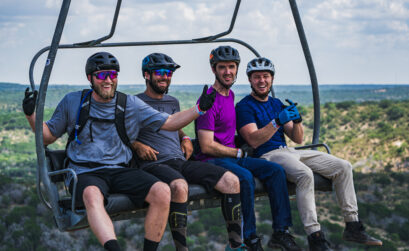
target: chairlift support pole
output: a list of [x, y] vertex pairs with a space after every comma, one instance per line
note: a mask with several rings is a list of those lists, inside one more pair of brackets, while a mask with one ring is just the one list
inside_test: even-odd
[[318, 144], [319, 140], [320, 118], [320, 105], [318, 83], [317, 78], [314, 66], [306, 37], [301, 20], [296, 2], [296, 0], [289, 0], [289, 1], [294, 19], [304, 54], [308, 68], [310, 77], [313, 96], [314, 114], [314, 124], [313, 133], [312, 144]]
[[[41, 181], [47, 188], [51, 188], [50, 179], [47, 172], [47, 165], [45, 155], [43, 137], [43, 127], [44, 107], [47, 88], [50, 76], [55, 59], [66, 19], [69, 9], [71, 0], [64, 0], [62, 4], [60, 12], [51, 45], [44, 69], [41, 81], [38, 97], [37, 107], [36, 111], [35, 132], [36, 150], [38, 163], [37, 174], [37, 191], [41, 199], [45, 202], [41, 190]], [[51, 204], [51, 208], [56, 219], [57, 225], [61, 224], [58, 218], [63, 215], [59, 209], [58, 201], [54, 193], [51, 192], [50, 189], [46, 189], [48, 198], [49, 198]]]

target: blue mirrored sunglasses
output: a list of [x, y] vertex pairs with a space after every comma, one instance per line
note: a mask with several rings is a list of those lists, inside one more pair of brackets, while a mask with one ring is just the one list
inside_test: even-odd
[[153, 70], [153, 72], [155, 75], [156, 76], [162, 76], [166, 75], [168, 77], [172, 77], [173, 73], [173, 71], [168, 69], [156, 69], [158, 70]]

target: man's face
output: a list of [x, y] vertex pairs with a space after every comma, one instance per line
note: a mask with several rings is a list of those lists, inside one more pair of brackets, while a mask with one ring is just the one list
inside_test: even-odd
[[173, 73], [173, 71], [165, 69], [160, 69], [156, 70], [152, 70], [151, 75], [147, 72], [145, 72], [145, 78], [149, 80], [152, 77], [151, 81], [148, 81], [150, 86], [153, 90], [155, 92], [158, 94], [164, 94], [168, 92], [168, 91]]
[[113, 98], [114, 97], [117, 86], [117, 71], [113, 70], [100, 70], [102, 71], [97, 71], [92, 74], [92, 75], [88, 77], [90, 81], [92, 77], [92, 82], [91, 80], [93, 90], [95, 91], [98, 96], [104, 100], [109, 100]]
[[249, 80], [254, 94], [259, 97], [263, 99], [268, 96], [272, 86], [273, 78], [272, 74], [268, 71], [260, 71], [256, 72], [253, 72], [250, 77]]
[[217, 63], [215, 68], [213, 68], [213, 72], [216, 76], [217, 79], [220, 83], [223, 86], [227, 89], [231, 87], [234, 83], [236, 79], [237, 73], [237, 65], [235, 62], [231, 61], [229, 62], [221, 62]]

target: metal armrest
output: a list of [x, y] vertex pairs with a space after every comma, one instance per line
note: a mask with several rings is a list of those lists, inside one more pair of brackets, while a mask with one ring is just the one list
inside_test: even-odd
[[72, 174], [73, 182], [73, 188], [71, 202], [71, 208], [73, 212], [78, 214], [80, 212], [77, 212], [75, 208], [76, 192], [78, 179], [76, 174], [72, 169], [68, 168], [66, 169], [64, 169], [50, 172], [47, 174], [51, 177], [57, 175], [59, 175], [65, 173], [70, 173]]
[[332, 154], [331, 153], [330, 149], [328, 145], [324, 143], [319, 143], [317, 144], [313, 144], [302, 146], [296, 147], [294, 148], [298, 150], [303, 149], [310, 149], [318, 147], [324, 147], [326, 150], [328, 154]]

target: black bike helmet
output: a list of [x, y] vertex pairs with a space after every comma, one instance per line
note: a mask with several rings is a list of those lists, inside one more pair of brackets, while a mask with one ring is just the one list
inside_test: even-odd
[[238, 66], [240, 63], [240, 58], [239, 53], [236, 49], [229, 46], [220, 46], [217, 48], [212, 50], [210, 54], [210, 64], [213, 68], [218, 62], [227, 61], [231, 61], [235, 62]]
[[96, 71], [113, 69], [119, 72], [120, 68], [118, 60], [111, 54], [107, 52], [98, 52], [89, 57], [86, 63], [85, 69], [86, 73], [87, 76], [91, 74]]
[[273, 77], [275, 73], [275, 69], [273, 63], [268, 59], [263, 57], [259, 57], [250, 61], [247, 65], [246, 74], [247, 72], [248, 77], [250, 77], [251, 73], [255, 71], [269, 71]]
[[153, 70], [160, 69], [168, 69], [174, 71], [178, 68], [180, 68], [180, 65], [176, 64], [171, 57], [167, 56], [166, 54], [160, 53], [152, 53], [145, 57], [142, 62], [142, 74], [144, 78], [144, 74], [147, 70], [149, 72]]

